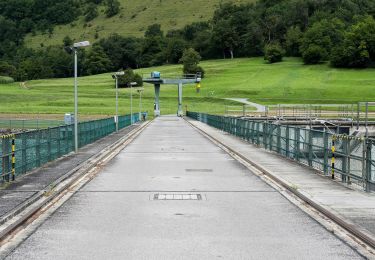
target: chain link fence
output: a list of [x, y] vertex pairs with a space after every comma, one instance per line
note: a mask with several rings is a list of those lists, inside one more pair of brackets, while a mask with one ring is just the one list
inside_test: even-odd
[[25, 130], [32, 129], [39, 129], [51, 127], [56, 127], [64, 124], [64, 121], [56, 120], [51, 120], [35, 119], [37, 120], [29, 119], [0, 119], [0, 128], [12, 130], [13, 129]]
[[[48, 162], [74, 151], [74, 124], [69, 125], [63, 125], [51, 128], [30, 131], [8, 135], [0, 136], [0, 182], [8, 181], [35, 168], [39, 167]], [[78, 146], [82, 147], [110, 134], [116, 131], [116, 125], [113, 117], [102, 119], [78, 123]], [[119, 129], [126, 127], [131, 125], [131, 115], [119, 116]], [[132, 115], [134, 123], [139, 121], [139, 112]]]
[[328, 132], [308, 129], [285, 125], [281, 125], [238, 118], [206, 114], [194, 112], [187, 112], [187, 116], [239, 137], [251, 143], [272, 151], [291, 159], [318, 170], [324, 174], [340, 179], [344, 183], [357, 185], [368, 191], [375, 191], [375, 140], [367, 138], [359, 138], [342, 135], [336, 135]]

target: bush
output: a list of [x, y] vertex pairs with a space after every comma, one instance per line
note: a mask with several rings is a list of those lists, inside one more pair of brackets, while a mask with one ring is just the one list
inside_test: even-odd
[[120, 9], [120, 2], [117, 0], [107, 0], [106, 3], [107, 7], [105, 11], [105, 13], [108, 18], [114, 16], [119, 13]]
[[85, 21], [87, 22], [91, 21], [97, 17], [98, 15], [97, 6], [95, 4], [91, 3], [87, 6], [87, 7], [85, 11]]
[[0, 61], [0, 76], [14, 77], [16, 74], [16, 68], [12, 65], [4, 61]]
[[201, 59], [201, 57], [198, 52], [197, 52], [192, 48], [190, 48], [185, 50], [181, 59], [180, 58], [180, 63], [183, 63], [183, 73], [188, 74], [195, 74], [198, 72], [200, 72], [203, 78], [205, 73], [204, 69], [198, 65]]
[[7, 84], [14, 83], [14, 79], [10, 77], [0, 76], [0, 84]]
[[136, 82], [138, 87], [141, 86], [143, 86], [143, 82], [142, 78], [139, 74], [133, 73], [135, 72], [131, 69], [129, 68], [124, 71], [125, 74], [124, 75], [119, 77], [118, 80], [118, 86], [121, 88], [127, 88], [131, 82]]
[[264, 60], [266, 60], [270, 63], [272, 63], [281, 62], [283, 57], [285, 54], [285, 52], [281, 46], [277, 43], [272, 43], [274, 44], [270, 44], [265, 47], [265, 53]]
[[308, 48], [302, 52], [302, 57], [305, 64], [317, 64], [326, 58], [328, 54], [327, 55], [327, 51], [323, 48], [317, 45], [313, 45], [315, 44], [311, 45]]
[[331, 61], [331, 65], [335, 67], [358, 68], [365, 68], [369, 66], [371, 62], [370, 56], [368, 51], [366, 49], [364, 44], [360, 44], [360, 46], [359, 47], [349, 46], [338, 46], [334, 48], [333, 48], [330, 59]]

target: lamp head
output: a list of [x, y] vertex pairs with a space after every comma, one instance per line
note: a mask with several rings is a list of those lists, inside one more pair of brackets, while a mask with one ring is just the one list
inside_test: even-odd
[[90, 42], [88, 41], [81, 41], [83, 42], [78, 42], [73, 44], [73, 47], [76, 48], [81, 48], [90, 46]]
[[116, 72], [115, 75], [120, 76], [122, 76], [126, 73], [123, 71], [118, 71], [120, 72]]

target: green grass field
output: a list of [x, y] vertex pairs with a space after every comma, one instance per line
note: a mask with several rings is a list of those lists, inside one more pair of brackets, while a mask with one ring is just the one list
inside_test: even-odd
[[[221, 2], [229, 2], [239, 3], [252, 2], [256, 0], [208, 0], [204, 1], [198, 0], [192, 0], [188, 1], [180, 0], [148, 0], [138, 1], [120, 0], [121, 6], [121, 10], [119, 14], [110, 18], [106, 18], [104, 12], [104, 8], [99, 9], [99, 16], [85, 25], [84, 17], [80, 17], [79, 20], [67, 25], [55, 27], [53, 35], [43, 34], [39, 33], [35, 35], [30, 34], [26, 37], [25, 42], [26, 46], [38, 48], [43, 42], [44, 46], [60, 44], [65, 36], [69, 36], [76, 41], [85, 40], [89, 40], [93, 42], [101, 38], [108, 37], [110, 34], [117, 33], [124, 36], [135, 36], [139, 37], [143, 36], [148, 26], [155, 23], [161, 24], [163, 32], [173, 29], [178, 29], [193, 22], [207, 21], [211, 19], [214, 11]], [[95, 39], [95, 33], [98, 33], [99, 38]]]
[[[354, 103], [360, 101], [375, 101], [375, 69], [356, 70], [334, 69], [325, 64], [310, 66], [302, 64], [301, 60], [293, 58], [287, 58], [284, 62], [276, 64], [266, 64], [262, 58], [205, 61], [200, 64], [206, 69], [207, 78], [203, 79], [201, 93], [197, 94], [194, 85], [185, 85], [183, 103], [191, 110], [214, 113], [223, 113], [226, 105], [234, 105], [238, 103], [224, 100], [223, 98], [249, 98], [249, 100], [263, 104], [294, 103], [298, 104], [307, 103]], [[0, 85], [1, 100], [0, 105], [0, 112], [4, 114], [56, 114], [62, 116], [52, 116], [52, 118], [62, 119], [64, 113], [73, 111], [73, 78], [28, 81], [24, 84], [17, 83]], [[102, 74], [79, 78], [79, 108], [81, 116], [92, 117], [101, 117], [115, 114], [115, 96], [114, 81], [109, 74]], [[161, 108], [162, 114], [169, 114], [176, 113], [177, 107], [177, 86], [162, 86], [161, 93]], [[171, 65], [140, 70], [137, 72], [146, 75], [155, 70], [161, 71], [162, 75], [177, 74], [181, 72], [181, 65]], [[145, 83], [143, 98], [143, 110], [153, 111], [154, 87]], [[130, 89], [120, 89], [120, 114], [130, 113]], [[139, 94], [133, 89], [133, 101], [134, 111], [138, 111], [139, 105]]]

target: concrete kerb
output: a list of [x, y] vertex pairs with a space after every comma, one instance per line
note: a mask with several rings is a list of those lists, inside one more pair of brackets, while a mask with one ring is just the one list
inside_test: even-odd
[[375, 237], [370, 233], [362, 229], [357, 225], [353, 224], [351, 221], [344, 219], [340, 217], [329, 209], [323, 206], [317, 202], [307, 196], [302, 192], [297, 189], [291, 184], [282, 179], [277, 177], [273, 173], [257, 163], [248, 158], [239, 152], [234, 150], [230, 147], [226, 145], [216, 138], [211, 135], [207, 133], [184, 118], [186, 122], [198, 131], [203, 135], [213, 142], [219, 145], [226, 150], [234, 154], [274, 181], [293, 194], [316, 210], [324, 215], [343, 228], [374, 249], [375, 249]]
[[128, 140], [136, 136], [145, 128], [146, 128], [151, 121], [145, 122], [121, 138], [114, 143], [108, 146], [99, 154], [94, 155], [49, 185], [48, 189], [41, 190], [36, 194], [5, 215], [0, 220], [0, 241], [3, 241], [6, 236], [12, 231], [14, 230], [45, 205], [55, 198], [60, 194], [67, 189], [86, 173], [96, 166], [99, 162], [110, 154], [114, 150], [118, 148]]

